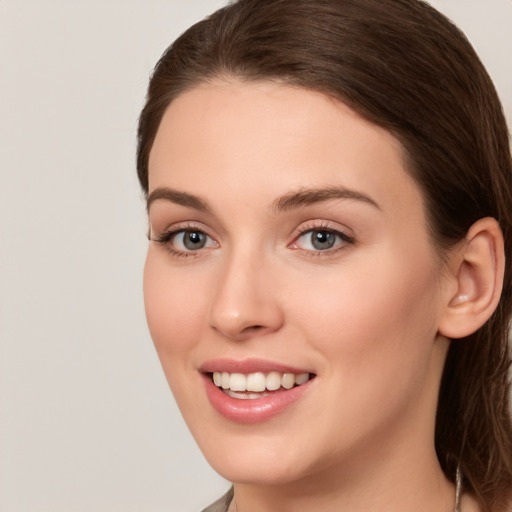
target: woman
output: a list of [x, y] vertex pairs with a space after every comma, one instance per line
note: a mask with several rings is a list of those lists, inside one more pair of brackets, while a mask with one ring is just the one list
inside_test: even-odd
[[138, 174], [147, 199], [150, 243], [143, 280], [148, 324], [165, 373], [188, 426], [212, 467], [233, 483], [233, 489], [207, 511], [452, 511], [510, 512], [512, 481], [512, 432], [509, 403], [507, 327], [511, 315], [512, 243], [512, 168], [507, 128], [493, 84], [467, 40], [445, 17], [419, 0], [239, 0], [190, 28], [165, 53], [154, 70], [139, 126]]

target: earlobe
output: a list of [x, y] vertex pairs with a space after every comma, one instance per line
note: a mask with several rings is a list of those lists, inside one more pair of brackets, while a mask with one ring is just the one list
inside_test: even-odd
[[471, 226], [462, 245], [453, 256], [451, 275], [452, 281], [455, 280], [455, 288], [452, 284], [445, 298], [446, 302], [440, 322], [439, 333], [449, 338], [462, 338], [468, 336], [478, 330], [490, 317], [498, 304], [502, 289], [505, 261], [503, 237], [499, 224], [495, 219], [487, 217], [479, 220]]

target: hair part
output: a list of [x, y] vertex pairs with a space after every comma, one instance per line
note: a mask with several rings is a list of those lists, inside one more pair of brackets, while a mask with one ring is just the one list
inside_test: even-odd
[[[146, 103], [139, 120], [137, 163], [138, 175], [144, 192], [148, 193], [148, 164], [151, 148], [163, 115], [172, 100], [185, 90], [217, 78], [232, 77], [241, 80], [275, 80], [325, 93], [343, 102], [370, 121], [390, 131], [402, 144], [406, 158], [406, 168], [423, 192], [432, 239], [441, 253], [463, 239], [471, 225], [478, 219], [489, 216], [498, 220], [504, 236], [506, 255], [512, 255], [512, 165], [508, 132], [502, 108], [491, 79], [465, 36], [446, 18], [426, 3], [417, 0], [238, 0], [191, 27], [168, 48], [157, 64], [150, 82]], [[436, 448], [440, 463], [448, 478], [454, 481], [457, 464], [462, 468], [465, 488], [475, 495], [484, 512], [504, 512], [512, 491], [512, 430], [509, 395], [511, 358], [508, 331], [512, 310], [512, 257], [506, 263], [502, 296], [496, 312], [479, 331], [465, 339], [452, 341], [442, 379], [436, 422]]]

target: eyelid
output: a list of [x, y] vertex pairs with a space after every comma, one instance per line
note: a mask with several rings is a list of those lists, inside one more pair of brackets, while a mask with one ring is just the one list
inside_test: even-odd
[[201, 222], [193, 221], [181, 221], [163, 225], [163, 223], [160, 223], [164, 226], [160, 229], [157, 222], [158, 229], [155, 229], [153, 225], [152, 226], [150, 222], [149, 233], [149, 237], [148, 237], [150, 241], [156, 241], [168, 235], [182, 231], [198, 231], [203, 232], [212, 238], [216, 238], [210, 234], [210, 229], [205, 225]]
[[[180, 223], [174, 224], [162, 230], [156, 235], [151, 231], [150, 232], [149, 241], [157, 243], [167, 250], [172, 256], [179, 257], [196, 257], [206, 250], [210, 250], [219, 246], [219, 244], [215, 237], [210, 234], [208, 229], [199, 223], [191, 222], [182, 222]], [[172, 242], [179, 234], [186, 232], [199, 232], [204, 234], [213, 244], [201, 248], [188, 250], [184, 249], [180, 249], [173, 246]]]
[[[300, 225], [293, 233], [293, 239], [289, 246], [290, 248], [319, 256], [331, 254], [343, 249], [348, 245], [352, 245], [356, 243], [356, 239], [349, 228], [340, 226], [339, 224], [323, 220], [317, 221], [310, 221], [305, 224]], [[339, 237], [342, 242], [338, 244], [334, 247], [323, 250], [317, 249], [306, 249], [296, 246], [298, 240], [309, 233], [315, 231], [320, 232], [325, 231], [333, 234]]]

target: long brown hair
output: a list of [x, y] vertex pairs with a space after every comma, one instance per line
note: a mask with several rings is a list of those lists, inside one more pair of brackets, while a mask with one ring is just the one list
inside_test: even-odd
[[[498, 219], [504, 235], [506, 255], [512, 255], [512, 165], [508, 132], [501, 106], [492, 82], [468, 40], [448, 19], [420, 0], [239, 0], [191, 27], [167, 49], [155, 68], [139, 123], [137, 164], [139, 178], [144, 191], [148, 191], [148, 157], [163, 114], [171, 101], [184, 90], [218, 76], [229, 76], [244, 80], [270, 79], [323, 92], [344, 102], [369, 120], [393, 133], [403, 144], [408, 170], [422, 190], [426, 201], [431, 235], [440, 252], [464, 238], [469, 227], [480, 218], [488, 216]], [[452, 340], [442, 380], [436, 423], [436, 447], [440, 463], [448, 478], [453, 481], [457, 465], [463, 471], [465, 488], [474, 494], [484, 512], [504, 512], [512, 491], [512, 429], [509, 396], [511, 355], [507, 337], [512, 308], [512, 260], [507, 258], [502, 296], [497, 309], [487, 324], [465, 340]]]

